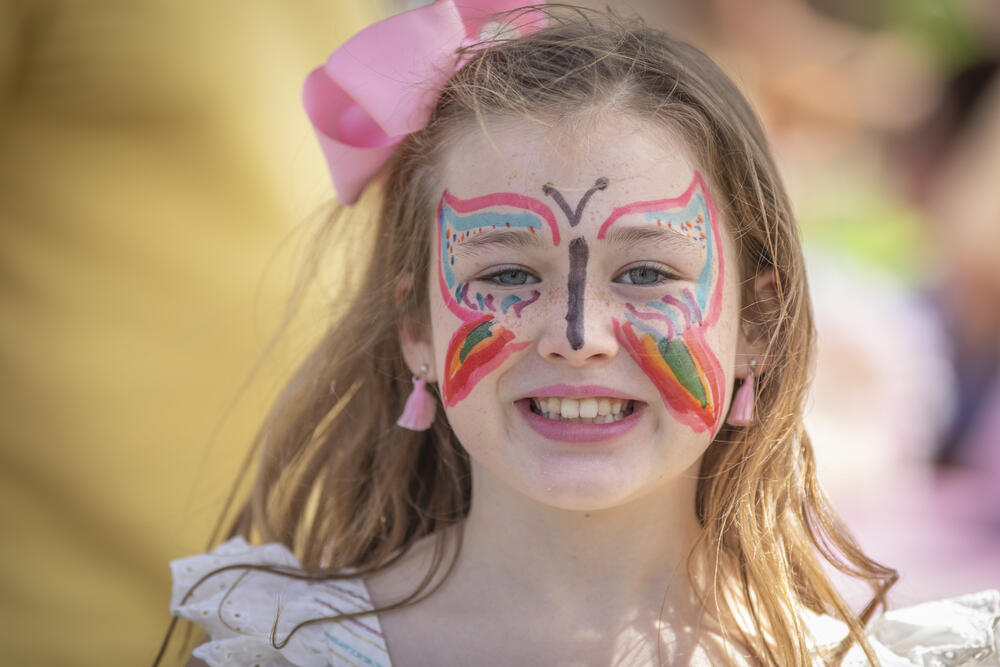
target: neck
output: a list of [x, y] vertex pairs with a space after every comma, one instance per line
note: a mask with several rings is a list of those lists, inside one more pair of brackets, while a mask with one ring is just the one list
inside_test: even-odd
[[675, 615], [690, 617], [694, 606], [686, 561], [700, 530], [694, 511], [697, 467], [655, 492], [611, 508], [589, 511], [560, 509], [524, 496], [473, 463], [474, 487], [471, 509], [465, 525], [461, 557], [455, 583], [481, 589], [495, 605], [498, 593], [515, 606], [558, 612], [561, 617], [581, 616], [593, 622], [652, 615], [662, 623]]

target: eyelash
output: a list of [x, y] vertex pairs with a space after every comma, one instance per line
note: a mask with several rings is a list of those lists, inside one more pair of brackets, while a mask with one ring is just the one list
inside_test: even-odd
[[[491, 273], [481, 276], [478, 280], [489, 282], [502, 287], [515, 287], [542, 282], [538, 278], [525, 268], [515, 265], [504, 265], [494, 269]], [[623, 284], [641, 287], [656, 286], [670, 280], [677, 280], [678, 276], [672, 272], [664, 270], [662, 266], [651, 262], [644, 262], [626, 268], [617, 275], [616, 282], [622, 277], [633, 271], [646, 269], [652, 271], [660, 276], [656, 281], [648, 283], [620, 282]], [[501, 275], [516, 272], [524, 273], [527, 277], [524, 283], [510, 284], [499, 282], [498, 279]]]
[[630, 266], [622, 270], [615, 279], [617, 280], [631, 272], [637, 270], [647, 269], [659, 274], [660, 278], [653, 282], [649, 283], [637, 283], [631, 282], [623, 284], [640, 287], [656, 286], [670, 280], [675, 280], [679, 279], [677, 275], [667, 270], [661, 265], [649, 262], [640, 262], [640, 263]]
[[[523, 267], [515, 265], [503, 265], [496, 268], [488, 274], [481, 276], [478, 280], [489, 282], [501, 287], [520, 287], [524, 285], [541, 282], [539, 278]], [[520, 284], [507, 284], [496, 281], [498, 277], [504, 274], [514, 272], [520, 272], [526, 274], [530, 280]]]

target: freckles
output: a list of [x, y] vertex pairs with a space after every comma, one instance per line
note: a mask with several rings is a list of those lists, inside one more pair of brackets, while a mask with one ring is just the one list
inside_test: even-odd
[[[462, 322], [451, 336], [445, 356], [441, 384], [443, 400], [446, 406], [454, 406], [468, 395], [480, 380], [503, 364], [510, 355], [528, 346], [528, 342], [516, 341], [514, 327], [504, 325], [520, 318], [524, 310], [538, 300], [540, 293], [536, 290], [499, 298], [491, 292], [473, 289], [470, 283], [459, 281], [454, 272], [456, 247], [485, 231], [501, 228], [527, 228], [532, 235], [548, 226], [554, 243], [558, 245], [558, 230], [551, 213], [537, 201], [511, 193], [500, 193], [470, 200], [461, 200], [444, 191], [438, 210], [437, 253], [438, 281], [442, 298], [449, 311]], [[515, 213], [509, 212], [510, 208], [520, 209]]]
[[[466, 397], [480, 380], [497, 368], [512, 354], [528, 346], [530, 342], [519, 339], [518, 333], [521, 329], [521, 312], [539, 299], [540, 291], [534, 290], [525, 299], [511, 294], [500, 302], [501, 313], [496, 311], [497, 298], [491, 294], [476, 294], [476, 303], [481, 304], [478, 315], [470, 310], [465, 320], [452, 335], [445, 357], [445, 366], [442, 385], [442, 395], [446, 406], [452, 406]], [[507, 308], [502, 306], [507, 301]]]
[[504, 298], [501, 302], [501, 308], [504, 314], [507, 314], [510, 310], [516, 318], [520, 318], [523, 310], [528, 306], [532, 305], [540, 298], [541, 294], [538, 290], [532, 290], [530, 296], [523, 298], [517, 295], [510, 295]]
[[579, 223], [587, 203], [594, 193], [606, 189], [609, 183], [607, 177], [600, 177], [595, 182], [593, 186], [589, 188], [579, 200], [575, 209], [572, 208], [561, 193], [550, 183], [545, 184], [542, 189], [545, 194], [553, 199], [565, 215], [571, 228], [576, 226]]
[[[706, 240], [706, 259], [693, 290], [685, 289], [678, 295], [666, 295], [658, 300], [639, 304], [626, 304], [623, 320], [613, 319], [616, 338], [657, 388], [667, 408], [677, 419], [697, 432], [713, 430], [720, 422], [723, 401], [724, 372], [714, 351], [705, 338], [706, 332], [719, 318], [724, 279], [724, 262], [715, 206], [698, 172], [681, 197], [643, 205], [643, 213], [658, 219], [667, 219]], [[604, 230], [614, 220], [605, 223]]]

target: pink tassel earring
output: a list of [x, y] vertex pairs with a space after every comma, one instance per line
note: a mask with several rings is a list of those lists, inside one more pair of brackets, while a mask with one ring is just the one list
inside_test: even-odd
[[429, 370], [428, 364], [421, 364], [418, 375], [413, 377], [414, 387], [406, 402], [403, 413], [397, 421], [397, 425], [410, 430], [419, 431], [428, 430], [435, 419], [436, 405], [434, 397], [426, 388], [426, 376]]
[[746, 426], [752, 421], [754, 405], [754, 368], [757, 362], [753, 358], [749, 363], [750, 368], [748, 375], [734, 396], [726, 422], [731, 425], [736, 426]]

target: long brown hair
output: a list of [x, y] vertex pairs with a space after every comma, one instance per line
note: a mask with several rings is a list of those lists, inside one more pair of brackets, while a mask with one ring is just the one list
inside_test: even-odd
[[[823, 657], [834, 662], [856, 640], [872, 662], [877, 662], [863, 629], [897, 575], [862, 554], [819, 489], [811, 445], [801, 422], [814, 352], [815, 336], [802, 253], [791, 208], [755, 114], [729, 79], [700, 51], [634, 19], [595, 11], [549, 7], [549, 27], [526, 37], [494, 42], [482, 49], [448, 83], [427, 127], [401, 143], [379, 184], [371, 187], [355, 211], [336, 210], [315, 242], [321, 248], [337, 233], [368, 265], [349, 297], [349, 305], [296, 371], [257, 435], [251, 462], [257, 468], [250, 494], [227, 515], [228, 534], [284, 543], [300, 557], [304, 577], [328, 577], [347, 567], [363, 574], [385, 568], [421, 538], [434, 535], [437, 557], [428, 575], [399, 606], [413, 604], [434, 591], [429, 585], [437, 568], [453, 566], [461, 536], [448, 556], [444, 527], [457, 526], [468, 510], [471, 490], [469, 460], [440, 411], [430, 431], [414, 433], [394, 426], [412, 384], [399, 344], [400, 321], [427, 321], [430, 224], [442, 155], [457, 135], [493, 118], [517, 118], [553, 122], [587, 111], [613, 109], [682, 133], [711, 181], [723, 216], [738, 247], [744, 323], [768, 332], [767, 364], [756, 385], [756, 420], [747, 427], [723, 426], [703, 459], [695, 502], [703, 532], [689, 559], [689, 571], [706, 609], [763, 664], [808, 665], [815, 659], [798, 610], [803, 607], [840, 618], [850, 628], [846, 642]], [[825, 564], [872, 585], [873, 601], [858, 614], [850, 609], [824, 572]], [[765, 310], [754, 305], [753, 277], [766, 268], [775, 271], [776, 304]], [[374, 203], [376, 214], [359, 220], [356, 214]]]

